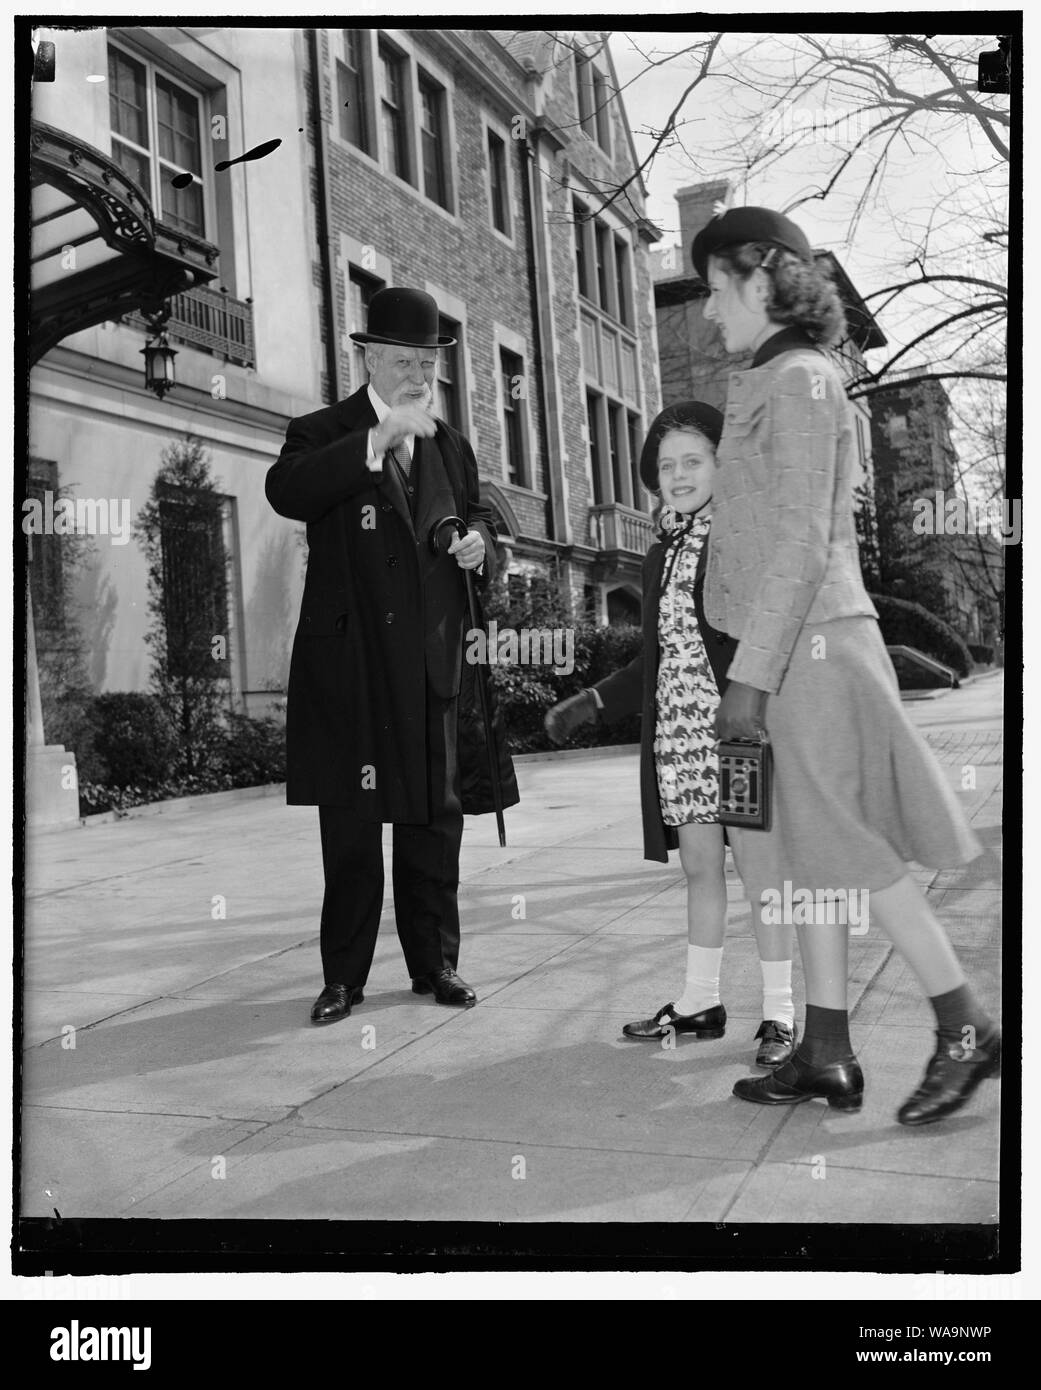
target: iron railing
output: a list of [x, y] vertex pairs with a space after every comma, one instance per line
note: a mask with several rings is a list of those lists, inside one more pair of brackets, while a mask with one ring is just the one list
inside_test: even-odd
[[[165, 329], [171, 339], [205, 350], [231, 363], [247, 367], [255, 367], [254, 329], [252, 305], [208, 288], [197, 287], [171, 297], [169, 301], [170, 313]], [[138, 312], [126, 316], [127, 323], [147, 331], [146, 321]]]

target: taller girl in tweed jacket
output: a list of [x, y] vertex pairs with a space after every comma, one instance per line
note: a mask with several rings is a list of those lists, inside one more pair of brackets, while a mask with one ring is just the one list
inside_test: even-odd
[[750, 899], [772, 915], [798, 898], [817, 907], [794, 915], [803, 960], [807, 1003], [804, 1036], [793, 1057], [766, 1078], [739, 1080], [734, 1094], [760, 1104], [794, 1104], [819, 1096], [840, 1109], [859, 1109], [865, 1081], [850, 1042], [847, 1008], [848, 940], [846, 925], [835, 921], [833, 890], [855, 892], [868, 903], [868, 931], [884, 930], [911, 967], [936, 1012], [937, 1043], [921, 1084], [897, 1111], [901, 1124], [918, 1125], [952, 1114], [1000, 1064], [998, 1027], [974, 996], [952, 947], [907, 868], [910, 861], [937, 868], [959, 865], [981, 852], [950, 786], [900, 704], [897, 683], [857, 562], [852, 505], [852, 423], [842, 381], [823, 350], [845, 332], [836, 289], [817, 266], [805, 235], [791, 220], [765, 208], [739, 208], [713, 219], [693, 243], [694, 266], [710, 288], [705, 317], [719, 325], [728, 352], [755, 351], [750, 370], [732, 376], [720, 448], [705, 599], [708, 620], [739, 639], [715, 725], [721, 739], [769, 731], [775, 766], [773, 827], [770, 831], [734, 830], [731, 837]]

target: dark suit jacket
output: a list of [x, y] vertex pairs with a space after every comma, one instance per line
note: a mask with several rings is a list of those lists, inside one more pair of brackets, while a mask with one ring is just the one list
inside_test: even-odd
[[466, 438], [439, 420], [435, 440], [442, 467], [423, 467], [427, 441], [419, 441], [413, 472], [416, 514], [414, 522], [399, 475], [389, 458], [379, 473], [365, 467], [369, 429], [378, 423], [364, 387], [346, 400], [290, 422], [283, 451], [266, 476], [266, 495], [277, 513], [307, 524], [308, 562], [301, 612], [291, 661], [287, 715], [287, 799], [289, 803], [343, 805], [367, 820], [420, 823], [427, 820], [426, 686], [442, 699], [458, 695], [465, 619], [465, 580], [453, 556], [433, 556], [428, 546], [429, 527], [444, 515], [453, 513], [484, 532], [486, 547], [485, 584], [494, 571], [494, 528], [490, 509], [480, 501], [476, 459]]
[[[659, 661], [658, 620], [660, 589], [665, 550], [661, 543], [655, 543], [643, 561], [642, 616], [643, 652], [625, 667], [595, 685], [604, 705], [602, 716], [607, 723], [613, 723], [631, 713], [641, 713], [641, 745], [640, 776], [645, 858], [667, 863], [669, 850], [679, 848], [676, 828], [665, 825], [662, 816], [653, 751], [656, 720], [656, 696]], [[703, 610], [703, 591], [707, 557], [711, 541], [711, 533], [702, 548], [696, 573], [694, 597], [697, 619], [708, 658], [721, 694], [727, 687], [727, 671], [737, 645], [734, 639], [710, 626]]]

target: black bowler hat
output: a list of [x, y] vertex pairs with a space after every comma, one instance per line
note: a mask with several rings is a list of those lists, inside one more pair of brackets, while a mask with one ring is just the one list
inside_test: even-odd
[[433, 297], [421, 290], [405, 288], [386, 288], [374, 293], [368, 308], [367, 332], [352, 332], [349, 337], [360, 344], [373, 343], [432, 349], [452, 346], [457, 342], [454, 337], [438, 334], [438, 307]]
[[792, 252], [808, 263], [813, 264], [812, 248], [804, 232], [786, 216], [764, 207], [742, 207], [731, 209], [711, 219], [695, 238], [692, 244], [692, 258], [694, 266], [702, 280], [707, 280], [707, 264], [709, 256], [729, 246], [747, 243], [768, 243]]
[[658, 465], [658, 455], [661, 436], [671, 428], [694, 427], [710, 440], [714, 447], [718, 446], [724, 422], [721, 412], [707, 404], [699, 401], [688, 401], [672, 404], [657, 415], [649, 427], [641, 453], [639, 467], [641, 479], [650, 492], [657, 491], [659, 486]]

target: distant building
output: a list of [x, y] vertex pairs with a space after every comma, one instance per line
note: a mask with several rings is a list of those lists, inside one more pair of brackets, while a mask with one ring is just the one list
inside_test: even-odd
[[[965, 490], [958, 487], [957, 454], [952, 437], [949, 397], [942, 381], [911, 369], [891, 374], [884, 386], [872, 392], [872, 431], [879, 551], [884, 574], [896, 575], [896, 584], [885, 587], [909, 599], [927, 600], [969, 643], [995, 647], [1000, 640], [1000, 597], [1003, 593], [1003, 556], [1001, 543], [991, 530], [959, 532], [960, 518], [956, 511], [949, 522], [941, 521], [948, 502], [958, 504]], [[916, 510], [925, 516], [924, 503], [942, 517], [937, 529], [918, 534], [913, 528]], [[918, 576], [927, 576], [936, 592], [927, 591]]]

